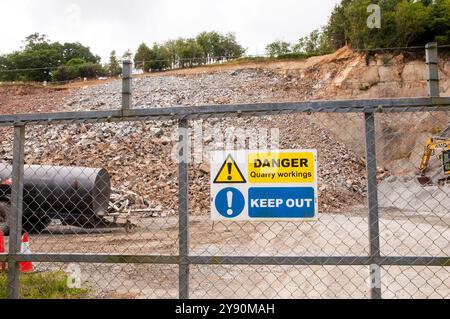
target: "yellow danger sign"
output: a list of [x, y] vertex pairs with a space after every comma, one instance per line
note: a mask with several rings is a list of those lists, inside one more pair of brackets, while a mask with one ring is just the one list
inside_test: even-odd
[[229, 155], [223, 164], [219, 172], [214, 181], [215, 184], [226, 184], [243, 183], [247, 183], [247, 182], [244, 176], [235, 161], [231, 155]]
[[248, 178], [250, 183], [284, 183], [288, 184], [295, 183], [303, 183], [307, 184], [315, 182], [315, 154], [312, 152], [268, 152], [266, 153], [250, 153], [248, 156]]

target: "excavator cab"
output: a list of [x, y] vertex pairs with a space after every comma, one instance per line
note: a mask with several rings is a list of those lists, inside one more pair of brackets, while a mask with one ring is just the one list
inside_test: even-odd
[[446, 176], [450, 175], [450, 150], [446, 150], [448, 151], [443, 152], [443, 161], [444, 173]]
[[419, 168], [420, 176], [417, 178], [419, 183], [422, 185], [432, 185], [433, 181], [427, 174], [431, 157], [432, 155], [438, 155], [442, 160], [443, 177], [440, 178], [438, 182], [447, 182], [450, 178], [450, 139], [440, 136], [429, 139], [424, 151], [421, 164]]

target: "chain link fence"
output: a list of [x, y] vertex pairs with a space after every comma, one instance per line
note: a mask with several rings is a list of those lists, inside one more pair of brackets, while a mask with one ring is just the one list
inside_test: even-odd
[[[404, 107], [391, 107], [389, 112], [381, 113], [379, 108], [347, 109], [345, 113], [314, 113], [310, 115], [293, 111], [288, 114], [255, 116], [218, 120], [225, 128], [242, 120], [251, 127], [261, 123], [268, 128], [280, 122], [299, 124], [290, 130], [280, 132], [280, 149], [310, 148], [318, 149], [320, 218], [314, 222], [211, 222], [210, 217], [209, 173], [204, 164], [178, 162], [172, 159], [174, 150], [185, 150], [172, 138], [174, 121], [161, 121], [168, 126], [161, 132], [152, 130], [154, 124], [147, 115], [141, 121], [105, 123], [100, 122], [39, 125], [22, 125], [4, 129], [5, 142], [0, 174], [2, 182], [3, 227], [10, 250], [14, 224], [14, 199], [15, 167], [22, 167], [19, 178], [22, 189], [22, 230], [29, 233], [31, 253], [2, 255], [2, 260], [9, 262], [10, 275], [15, 261], [33, 260], [35, 271], [45, 273], [71, 272], [74, 267], [87, 291], [84, 296], [99, 298], [175, 298], [179, 297], [204, 298], [372, 298], [375, 289], [380, 289], [382, 297], [448, 298], [450, 274], [448, 270], [449, 253], [448, 186], [438, 179], [442, 163], [438, 153], [432, 156], [429, 172], [438, 177], [433, 185], [421, 185], [416, 180], [426, 140], [449, 123], [447, 99], [441, 99], [438, 106], [421, 106], [422, 111], [406, 112]], [[364, 155], [371, 135], [376, 145], [377, 154]], [[180, 120], [181, 126], [192, 128], [198, 120]], [[202, 125], [219, 125], [217, 120], [203, 119]], [[306, 127], [311, 135], [302, 138], [297, 134]], [[25, 165], [16, 165], [16, 156], [24, 159]], [[366, 167], [374, 169], [372, 177], [367, 178]], [[221, 149], [220, 142], [209, 150]], [[367, 202], [375, 193], [377, 198]]]
[[[0, 224], [5, 235], [7, 252], [0, 252], [0, 262], [7, 263], [8, 272], [0, 273], [0, 287], [8, 298], [43, 296], [54, 298], [412, 298], [450, 298], [450, 216], [450, 191], [445, 168], [448, 163], [450, 98], [437, 97], [419, 98], [354, 100], [138, 109], [130, 108], [131, 78], [124, 76], [124, 102], [122, 110], [0, 116], [1, 131], [0, 196]], [[210, 215], [210, 182], [209, 151], [229, 149], [226, 139], [236, 148], [253, 148], [252, 138], [265, 131], [256, 144], [256, 148], [276, 147], [283, 149], [318, 149], [319, 219], [312, 222], [212, 222]], [[248, 135], [243, 146], [235, 143], [241, 131], [229, 128], [245, 128]], [[33, 262], [34, 274], [20, 273], [23, 262]], [[50, 292], [56, 277], [58, 285], [74, 287]], [[281, 122], [278, 145], [267, 145], [267, 137], [274, 142]], [[29, 276], [41, 276], [31, 290]], [[30, 236], [28, 245], [23, 244], [23, 232]], [[428, 177], [427, 183], [420, 183], [417, 176]]]

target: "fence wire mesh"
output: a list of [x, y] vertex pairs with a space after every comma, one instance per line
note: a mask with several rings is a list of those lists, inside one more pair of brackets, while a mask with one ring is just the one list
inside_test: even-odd
[[[449, 111], [433, 112], [376, 113], [374, 117], [375, 131], [365, 132], [364, 113], [297, 113], [292, 111], [287, 114], [240, 118], [195, 120], [187, 122], [191, 135], [186, 155], [189, 181], [187, 190], [180, 183], [177, 159], [181, 154], [177, 121], [125, 121], [110, 123], [91, 122], [27, 126], [24, 151], [23, 204], [22, 231], [29, 233], [29, 251], [47, 259], [34, 261], [35, 272], [52, 274], [52, 280], [60, 274], [80, 279], [80, 295], [87, 298], [178, 298], [183, 287], [190, 298], [371, 298], [370, 263], [380, 263], [381, 292], [383, 298], [450, 298], [450, 275], [448, 267], [438, 266], [435, 257], [448, 261], [450, 253], [449, 186], [443, 179], [443, 151], [438, 149], [432, 153], [427, 172], [434, 184], [422, 185], [417, 182], [418, 170], [429, 138], [445, 134], [449, 121]], [[314, 222], [212, 222], [210, 216], [210, 183], [209, 151], [228, 149], [227, 141], [238, 148], [268, 147], [266, 137], [270, 137], [279, 129], [279, 149], [317, 149], [319, 166], [319, 192], [320, 218]], [[379, 219], [373, 221], [379, 225], [379, 237], [370, 238], [365, 133], [374, 133], [376, 138]], [[12, 171], [13, 137], [11, 128], [3, 128], [0, 179], [6, 190], [2, 195], [2, 228], [8, 234], [6, 218], [11, 208], [9, 203]], [[187, 202], [189, 215], [179, 217], [180, 205]], [[244, 126], [246, 137], [239, 146], [236, 138]], [[375, 256], [370, 243], [379, 242], [380, 254]], [[21, 295], [27, 298], [26, 281], [21, 281]], [[38, 290], [46, 293], [47, 276]], [[187, 282], [179, 282], [183, 273]], [[195, 147], [199, 143], [203, 145], [199, 151]], [[364, 255], [379, 259], [364, 259]]]
[[[439, 85], [443, 96], [449, 96], [448, 60], [422, 62], [423, 58], [394, 60], [399, 56], [379, 55], [370, 60], [341, 57], [324, 65], [287, 61], [276, 62], [270, 69], [240, 68], [228, 73], [139, 78], [134, 80], [131, 96], [131, 68], [123, 77], [122, 101], [119, 82], [84, 88], [80, 93], [63, 97], [65, 113], [0, 116], [0, 229], [5, 235], [5, 252], [0, 250], [0, 263], [7, 262], [8, 271], [0, 271], [0, 297], [97, 298], [450, 298], [450, 218], [448, 214], [450, 203], [450, 115], [448, 98], [439, 98]], [[218, 150], [267, 149], [317, 149], [318, 155], [319, 219], [312, 222], [215, 222], [211, 221], [210, 152]], [[357, 96], [358, 100], [296, 102], [329, 97], [340, 99]], [[33, 261], [34, 273], [21, 273], [29, 261]], [[395, 99], [398, 90], [413, 98]]]

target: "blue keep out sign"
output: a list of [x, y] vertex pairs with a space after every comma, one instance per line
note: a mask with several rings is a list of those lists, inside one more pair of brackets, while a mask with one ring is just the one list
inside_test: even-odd
[[279, 187], [277, 188], [249, 188], [248, 195], [248, 207], [249, 217], [261, 219], [267, 218], [294, 219], [304, 218], [305, 219], [315, 217], [316, 206], [314, 188], [310, 187], [287, 188]]

